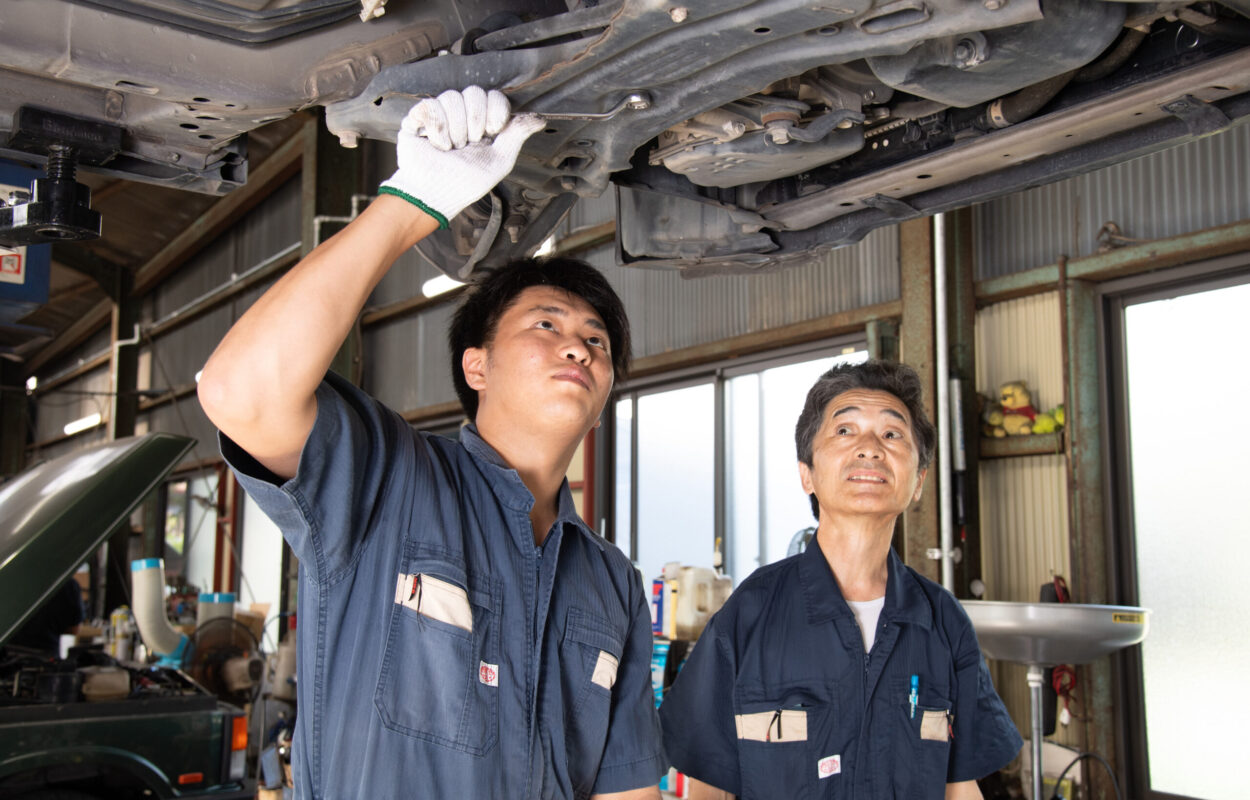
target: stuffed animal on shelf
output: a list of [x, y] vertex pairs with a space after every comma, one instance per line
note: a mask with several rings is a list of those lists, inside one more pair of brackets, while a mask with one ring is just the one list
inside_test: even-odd
[[1034, 420], [1032, 431], [1035, 434], [1042, 434], [1054, 432], [1063, 428], [1065, 416], [1064, 408], [1062, 404], [1046, 412], [1037, 414]]
[[1031, 396], [1025, 381], [1017, 380], [1002, 384], [999, 389], [998, 401], [1001, 406], [1003, 417], [1001, 425], [1008, 436], [1027, 435], [1033, 432], [1033, 425], [1038, 412], [1031, 404]]
[[991, 438], [1002, 438], [1007, 435], [1002, 423], [1004, 416], [1001, 405], [988, 394], [979, 394], [982, 420], [982, 435]]

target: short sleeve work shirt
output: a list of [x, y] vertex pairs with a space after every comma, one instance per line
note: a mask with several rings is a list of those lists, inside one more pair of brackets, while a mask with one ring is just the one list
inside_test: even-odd
[[[968, 616], [952, 595], [904, 565], [890, 552], [886, 595], [871, 653], [865, 654], [860, 630], [819, 547], [813, 545], [806, 552], [760, 569], [741, 584], [701, 636], [660, 710], [667, 751], [677, 769], [743, 798], [853, 798], [857, 800], [942, 800], [947, 783], [977, 779], [1009, 763], [1023, 743], [991, 682]], [[916, 675], [918, 695], [914, 714], [910, 702], [911, 676]]]
[[458, 442], [413, 430], [401, 417], [331, 373], [317, 391], [318, 415], [293, 479], [282, 483], [223, 435], [222, 450], [247, 491], [278, 526], [300, 560], [297, 693], [300, 706], [292, 754], [297, 797], [579, 798], [655, 784], [666, 767], [650, 682], [650, 620], [640, 578], [622, 553], [586, 527], [574, 510], [567, 483], [560, 489], [558, 518], [542, 547], [535, 547], [529, 515], [534, 499], [519, 477], [469, 426]]

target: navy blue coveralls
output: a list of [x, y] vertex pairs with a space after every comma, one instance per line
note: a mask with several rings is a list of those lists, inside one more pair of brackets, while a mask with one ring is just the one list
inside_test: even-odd
[[641, 578], [623, 553], [590, 530], [577, 516], [566, 481], [560, 490], [557, 520], [541, 547], [535, 546], [529, 515], [534, 499], [519, 477], [469, 426], [459, 442], [414, 431], [401, 417], [331, 373], [317, 391], [317, 418], [292, 479], [283, 483], [223, 435], [221, 448], [247, 491], [282, 531], [300, 561], [298, 636], [298, 714], [293, 749], [294, 790], [298, 798], [579, 798], [655, 784], [666, 768], [650, 680], [651, 629]]
[[[1023, 741], [993, 687], [969, 619], [955, 597], [906, 566], [890, 551], [885, 599], [871, 653], [865, 654], [859, 627], [820, 548], [814, 544], [806, 552], [757, 570], [736, 590], [699, 639], [660, 710], [667, 753], [678, 770], [743, 798], [830, 798], [862, 800], [942, 800], [947, 783], [977, 779], [1006, 765], [1018, 753]], [[912, 675], [917, 676], [918, 698], [913, 715], [910, 699]]]

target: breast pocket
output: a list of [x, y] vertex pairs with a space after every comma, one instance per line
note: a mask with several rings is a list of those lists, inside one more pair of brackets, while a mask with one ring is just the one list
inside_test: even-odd
[[831, 747], [829, 725], [833, 715], [832, 704], [805, 689], [773, 690], [762, 692], [762, 700], [755, 691], [739, 699], [735, 720], [743, 793], [745, 797], [806, 799], [836, 797], [835, 784], [841, 772], [841, 754], [822, 751]]
[[920, 800], [941, 800], [944, 796], [950, 754], [952, 721], [950, 716], [952, 705], [949, 699], [937, 692], [927, 693], [922, 690], [918, 695], [918, 701], [913, 715], [910, 701], [897, 703], [892, 710], [894, 735], [892, 736], [895, 791], [897, 795]]
[[490, 580], [468, 580], [463, 567], [446, 560], [426, 558], [406, 558], [397, 573], [385, 652], [374, 702], [386, 728], [478, 756], [493, 748], [498, 736], [499, 651], [498, 591]]
[[571, 777], [575, 793], [590, 793], [603, 755], [611, 712], [611, 700], [623, 652], [624, 634], [599, 615], [576, 608], [570, 608], [567, 613], [561, 646], [561, 667], [565, 733]]

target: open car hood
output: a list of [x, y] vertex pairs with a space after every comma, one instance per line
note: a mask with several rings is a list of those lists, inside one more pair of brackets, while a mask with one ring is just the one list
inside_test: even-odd
[[34, 466], [0, 486], [0, 584], [3, 588], [3, 600], [0, 604], [0, 644], [4, 643], [113, 531], [119, 526], [195, 444], [195, 439], [161, 432], [99, 444]]

